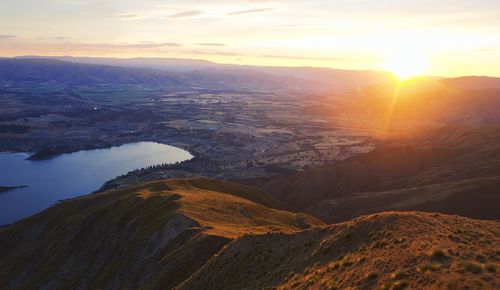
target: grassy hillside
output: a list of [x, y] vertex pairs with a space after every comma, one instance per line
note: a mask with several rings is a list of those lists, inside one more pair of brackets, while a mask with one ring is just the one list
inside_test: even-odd
[[36, 215], [0, 230], [0, 285], [5, 289], [132, 289], [149, 286], [158, 289], [169, 289], [186, 279], [234, 239], [246, 234], [259, 234], [275, 231], [290, 233], [313, 226], [321, 226], [321, 222], [304, 214], [293, 213], [282, 210], [282, 205], [273, 198], [257, 190], [229, 183], [204, 179], [187, 179], [154, 182], [121, 190], [113, 190], [85, 196], [62, 202]]
[[500, 259], [500, 228], [498, 222], [479, 221], [455, 216], [410, 212], [405, 213], [386, 213], [368, 216], [332, 226], [317, 228], [293, 234], [275, 233], [245, 236], [233, 242], [181, 285], [181, 289], [349, 289], [468, 289], [493, 289], [499, 286], [498, 268]]
[[62, 202], [37, 215], [0, 229], [0, 284], [3, 289], [292, 289], [389, 289], [446, 287], [455, 289], [472, 288], [492, 289], [499, 286], [500, 238], [500, 222], [475, 220], [454, 216], [413, 212], [391, 212], [362, 217], [351, 221], [328, 226], [307, 215], [285, 211], [279, 202], [264, 193], [246, 186], [207, 179], [177, 179], [146, 183], [132, 188], [106, 191]]

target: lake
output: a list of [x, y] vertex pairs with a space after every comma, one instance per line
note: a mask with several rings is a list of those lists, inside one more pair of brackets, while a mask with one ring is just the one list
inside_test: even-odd
[[187, 160], [193, 157], [189, 152], [179, 148], [153, 142], [138, 142], [105, 149], [82, 151], [68, 154], [64, 154], [49, 160], [35, 161], [25, 160], [30, 155], [26, 153], [0, 153], [0, 186], [15, 186], [26, 185], [27, 187], [0, 193], [0, 225], [8, 224], [38, 212], [49, 207], [61, 199], [71, 198], [90, 193], [100, 188], [104, 182], [135, 169], [166, 163], [173, 163]]

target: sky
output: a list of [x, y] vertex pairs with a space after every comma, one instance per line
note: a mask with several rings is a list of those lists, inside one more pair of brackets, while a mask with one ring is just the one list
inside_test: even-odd
[[312, 66], [348, 69], [399, 70], [411, 67], [408, 73], [416, 72], [439, 76], [481, 75], [500, 76], [500, 0], [332, 0], [220, 0], [216, 1], [190, 0], [175, 1], [163, 0], [0, 0], [0, 56], [39, 55], [55, 55], [121, 57], [158, 57], [203, 59], [221, 63], [286, 66]]

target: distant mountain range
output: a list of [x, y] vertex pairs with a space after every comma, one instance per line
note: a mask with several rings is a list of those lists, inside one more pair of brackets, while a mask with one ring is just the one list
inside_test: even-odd
[[470, 90], [489, 89], [496, 89], [500, 88], [500, 78], [483, 76], [465, 76], [461, 77], [451, 78], [440, 80], [445, 84], [451, 87], [462, 89]]
[[52, 59], [75, 63], [102, 65], [136, 68], [148, 68], [176, 72], [182, 72], [208, 68], [214, 68], [220, 66], [217, 64], [209, 61], [193, 59], [165, 58], [116, 58], [94, 57], [83, 57], [61, 56], [48, 57], [42, 56], [21, 56], [14, 59]]
[[[383, 83], [393, 83], [392, 77], [386, 72], [362, 70], [348, 70], [307, 67], [275, 67], [220, 64], [202, 60], [166, 58], [131, 58], [127, 59], [113, 58], [71, 57], [66, 56], [56, 57], [26, 56], [13, 58], [0, 58], [0, 82], [13, 81], [18, 82], [23, 81], [52, 82], [69, 85], [116, 84], [137, 84], [154, 85], [187, 88], [195, 86], [228, 86], [253, 89], [309, 90], [324, 92], [336, 92], [353, 90]], [[462, 77], [441, 80], [442, 82], [461, 89], [473, 89], [500, 88], [500, 79], [488, 77]]]
[[20, 84], [29, 82], [42, 83], [51, 83], [64, 86], [93, 85], [137, 85], [169, 87], [179, 89], [190, 89], [195, 87], [207, 89], [212, 88], [222, 89], [227, 88], [237, 88], [257, 90], [276, 89], [311, 89], [316, 88], [312, 81], [302, 80], [292, 77], [275, 76], [266, 73], [247, 70], [231, 71], [227, 70], [198, 68], [194, 70], [182, 71], [161, 70], [154, 68], [145, 68], [118, 66], [103, 64], [96, 64], [80, 63], [48, 58], [16, 58], [14, 59], [0, 59], [0, 83], [15, 83]]
[[19, 83], [26, 82], [50, 82], [55, 84], [70, 85], [87, 85], [106, 84], [110, 83], [115, 85], [130, 84], [153, 85], [182, 86], [192, 85], [191, 80], [178, 74], [165, 72], [149, 69], [126, 68], [113, 66], [88, 64], [78, 64], [54, 59], [34, 58], [28, 59], [0, 59], [0, 82], [4, 83], [9, 82]]
[[[189, 84], [216, 84], [227, 83], [257, 87], [289, 89], [330, 90], [346, 90], [390, 80], [389, 74], [383, 72], [346, 70], [305, 67], [267, 67], [219, 64], [207, 61], [186, 59], [150, 58], [142, 58], [120, 59], [116, 58], [58, 57], [25, 56], [12, 59], [0, 59], [0, 63], [7, 61], [6, 65], [17, 62], [24, 68], [30, 64], [34, 66], [44, 64], [51, 67], [51, 61], [55, 60], [67, 63], [87, 65], [87, 71], [90, 64], [97, 66], [107, 66], [107, 69], [95, 67], [96, 69], [111, 73], [117, 73], [116, 68], [112, 70], [110, 66], [128, 69], [135, 68], [143, 75], [148, 75], [152, 78], [151, 83], [158, 84], [157, 77], [162, 76], [158, 71], [163, 71], [165, 78], [180, 78], [184, 80], [194, 82]], [[124, 70], [122, 74], [129, 74], [131, 70]], [[117, 76], [112, 74], [105, 80]], [[118, 83], [124, 78], [117, 78]], [[41, 69], [39, 66], [32, 69]], [[146, 81], [141, 78], [137, 81]], [[164, 83], [170, 83], [166, 79]]]
[[497, 265], [499, 257], [493, 246], [499, 243], [498, 222], [474, 220], [455, 216], [410, 212], [377, 214], [334, 225], [327, 226], [311, 216], [287, 211], [276, 199], [255, 189], [237, 184], [206, 179], [178, 179], [147, 183], [126, 189], [103, 192], [64, 201], [32, 217], [0, 229], [0, 283], [3, 289], [265, 289], [342, 289], [351, 288], [368, 289], [439, 288], [444, 285], [457, 289], [474, 288], [479, 284], [483, 288], [493, 288], [498, 284]]

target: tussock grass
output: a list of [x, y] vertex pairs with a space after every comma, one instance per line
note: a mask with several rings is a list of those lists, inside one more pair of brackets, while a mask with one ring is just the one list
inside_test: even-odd
[[485, 268], [484, 264], [479, 263], [474, 261], [469, 261], [461, 263], [461, 266], [467, 271], [471, 273], [478, 274], [482, 273]]
[[443, 262], [447, 260], [448, 256], [444, 250], [440, 249], [436, 249], [432, 251], [429, 256], [430, 256], [432, 260], [440, 262]]

